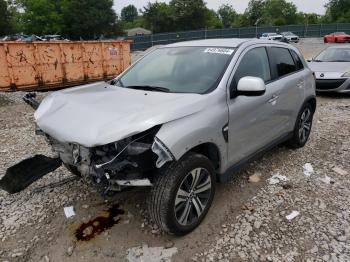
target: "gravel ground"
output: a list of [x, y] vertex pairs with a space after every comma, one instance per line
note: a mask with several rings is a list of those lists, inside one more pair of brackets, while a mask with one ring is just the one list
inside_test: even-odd
[[[175, 237], [164, 234], [148, 221], [144, 199], [148, 192], [143, 189], [124, 192], [111, 199], [104, 199], [96, 192], [79, 181], [72, 181], [59, 186], [51, 185], [73, 176], [64, 168], [60, 168], [51, 174], [38, 181], [19, 194], [9, 195], [0, 190], [0, 261], [124, 261], [128, 258], [155, 260], [159, 254], [168, 254], [175, 261], [316, 261], [350, 261], [350, 255], [350, 183], [348, 178], [350, 174], [350, 97], [329, 95], [318, 97], [318, 108], [315, 116], [313, 130], [310, 141], [305, 148], [294, 151], [281, 146], [269, 152], [261, 159], [249, 165], [236, 176], [230, 183], [218, 185], [216, 196], [208, 215], [199, 228], [185, 237]], [[22, 93], [0, 93], [0, 177], [12, 164], [35, 154], [51, 154], [50, 149], [43, 138], [34, 134], [33, 110], [21, 101]], [[78, 241], [75, 236], [75, 230], [84, 223], [102, 214], [114, 203], [120, 204], [125, 213], [121, 218], [121, 222], [92, 240], [86, 242]], [[325, 47], [318, 39], [304, 41], [297, 45], [308, 59]], [[73, 206], [76, 214], [72, 219], [66, 219], [63, 210], [65, 206]], [[286, 217], [296, 210], [299, 214], [289, 221]], [[309, 162], [314, 171], [305, 172], [304, 167]], [[276, 174], [281, 179], [270, 179]], [[48, 94], [42, 93], [39, 98]]]

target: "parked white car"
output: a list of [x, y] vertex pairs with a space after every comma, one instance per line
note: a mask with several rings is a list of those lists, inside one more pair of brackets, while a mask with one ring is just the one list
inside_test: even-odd
[[272, 40], [281, 41], [283, 37], [282, 35], [275, 33], [263, 33], [261, 37], [260, 38], [260, 39], [265, 40]]
[[282, 32], [281, 35], [289, 41], [287, 42], [291, 42], [298, 43], [300, 39], [299, 36], [298, 36], [291, 32]]

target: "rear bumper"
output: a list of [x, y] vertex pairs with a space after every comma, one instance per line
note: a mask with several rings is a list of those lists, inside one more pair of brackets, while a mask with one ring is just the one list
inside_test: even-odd
[[319, 92], [329, 92], [346, 93], [350, 93], [350, 78], [341, 78], [337, 79], [316, 79], [316, 91]]

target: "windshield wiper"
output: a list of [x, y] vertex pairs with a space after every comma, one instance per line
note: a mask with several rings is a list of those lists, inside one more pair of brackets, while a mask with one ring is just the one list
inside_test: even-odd
[[322, 62], [324, 61], [315, 59], [312, 61], [317, 62]]
[[169, 92], [170, 90], [168, 88], [155, 86], [145, 85], [142, 85], [138, 86], [125, 86], [125, 88], [135, 89], [140, 90], [155, 91], [164, 92]]

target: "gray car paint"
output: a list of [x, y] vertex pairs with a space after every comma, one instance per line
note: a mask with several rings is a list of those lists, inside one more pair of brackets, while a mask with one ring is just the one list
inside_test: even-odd
[[[248, 48], [254, 45], [273, 46], [278, 46], [292, 49], [300, 55], [299, 50], [289, 44], [261, 40], [233, 39], [212, 39], [171, 44], [166, 47], [189, 46], [198, 46], [231, 47], [237, 48], [228, 67], [216, 89], [210, 93], [201, 95], [193, 94], [180, 94], [151, 92], [119, 88], [102, 83], [84, 86], [57, 92], [46, 98], [40, 106], [35, 115], [38, 127], [53, 137], [63, 142], [72, 142], [91, 147], [117, 141], [157, 125], [163, 124], [156, 136], [169, 150], [176, 160], [180, 159], [185, 153], [200, 144], [209, 143], [216, 146], [219, 152], [220, 162], [218, 173], [224, 173], [230, 166], [266, 144], [271, 142], [277, 137], [292, 131], [299, 111], [303, 102], [309, 97], [315, 96], [315, 84], [310, 70], [304, 61], [305, 69], [291, 77], [276, 80], [271, 88], [262, 97], [241, 97], [235, 101], [228, 100], [229, 94], [228, 85], [241, 55]], [[267, 102], [275, 92], [280, 92], [282, 101], [276, 103], [273, 107]], [[222, 128], [230, 122], [228, 143], [223, 139]], [[295, 88], [301, 92], [290, 97], [289, 88]], [[299, 81], [304, 82], [302, 87], [294, 86]], [[294, 77], [293, 84], [286, 85]]]

